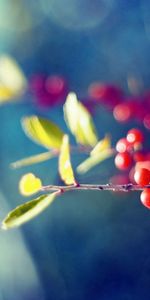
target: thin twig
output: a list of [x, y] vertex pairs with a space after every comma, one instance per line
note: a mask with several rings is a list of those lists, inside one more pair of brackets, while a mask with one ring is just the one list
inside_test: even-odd
[[144, 186], [145, 187], [138, 185], [132, 184], [128, 183], [130, 184], [117, 185], [111, 184], [81, 184], [66, 186], [62, 186], [52, 185], [42, 186], [41, 190], [42, 192], [55, 191], [59, 190], [57, 191], [65, 192], [75, 190], [90, 190], [107, 191], [119, 191], [123, 192], [136, 191], [140, 191], [146, 188], [150, 188], [150, 185]]

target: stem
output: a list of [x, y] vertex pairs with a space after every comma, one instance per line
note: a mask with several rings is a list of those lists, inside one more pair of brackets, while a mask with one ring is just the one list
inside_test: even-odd
[[[15, 169], [30, 165], [31, 165], [43, 162], [55, 157], [58, 157], [60, 152], [60, 150], [56, 149], [52, 149], [54, 150], [49, 150], [49, 151], [38, 154], [33, 155], [29, 157], [24, 158], [11, 163], [10, 166], [11, 168]], [[80, 154], [78, 153], [85, 154], [90, 154], [91, 150], [92, 152], [92, 147], [84, 146], [80, 145], [76, 146], [71, 146], [70, 144], [70, 147], [71, 153], [76, 154]]]
[[55, 191], [59, 190], [57, 191], [65, 192], [75, 190], [91, 190], [108, 191], [119, 191], [123, 192], [136, 191], [141, 191], [146, 188], [150, 188], [150, 185], [144, 186], [145, 187], [138, 185], [132, 184], [128, 183], [130, 184], [117, 185], [111, 184], [80, 184], [76, 185], [64, 186], [51, 185], [43, 186], [41, 189], [42, 192]]

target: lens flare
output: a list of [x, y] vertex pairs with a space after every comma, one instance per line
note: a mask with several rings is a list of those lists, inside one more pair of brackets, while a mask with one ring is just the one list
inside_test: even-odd
[[57, 0], [41, 0], [41, 6], [45, 14], [51, 19], [63, 27], [67, 28], [71, 30], [81, 30], [95, 27], [98, 25], [107, 17], [111, 10], [114, 2], [114, 0], [97, 0], [93, 1], [89, 0], [63, 0], [65, 1]]

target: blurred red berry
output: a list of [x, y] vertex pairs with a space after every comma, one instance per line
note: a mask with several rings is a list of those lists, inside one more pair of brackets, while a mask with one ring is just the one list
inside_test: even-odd
[[91, 84], [88, 90], [90, 96], [94, 99], [101, 103], [103, 103], [110, 106], [111, 107], [113, 107], [121, 101], [123, 97], [123, 93], [121, 89], [118, 87], [114, 85], [111, 85], [99, 82], [96, 82]]
[[144, 185], [148, 185], [150, 182], [150, 171], [148, 169], [144, 168], [140, 168], [136, 170], [134, 175], [134, 179], [137, 184], [144, 186]]
[[143, 190], [140, 196], [140, 199], [142, 203], [146, 208], [150, 209], [150, 189], [148, 188], [147, 188]]
[[141, 130], [134, 128], [130, 130], [129, 130], [127, 134], [127, 139], [129, 143], [134, 145], [134, 144], [138, 143], [142, 143], [144, 139], [143, 132], [142, 134]]
[[113, 114], [115, 119], [119, 122], [127, 122], [131, 119], [132, 115], [132, 110], [130, 106], [126, 103], [123, 103], [119, 104], [114, 107]]
[[120, 153], [121, 153], [125, 152], [129, 150], [129, 145], [130, 145], [127, 140], [126, 138], [122, 138], [117, 142], [116, 146], [116, 150]]
[[30, 87], [31, 91], [35, 94], [36, 98], [36, 102], [41, 106], [47, 106], [45, 107], [51, 106], [56, 104], [62, 100], [64, 100], [65, 96], [67, 95], [68, 89], [66, 81], [63, 77], [59, 76], [52, 76], [46, 77], [45, 75], [41, 74], [37, 74], [32, 77], [30, 83]]
[[53, 96], [54, 101], [58, 101], [57, 100], [62, 98], [66, 96], [68, 91], [67, 84], [64, 78], [60, 76], [49, 76], [46, 80], [45, 86], [48, 93], [52, 98]]
[[132, 162], [132, 157], [130, 153], [129, 152], [125, 152], [123, 153], [118, 153], [115, 158], [115, 164], [117, 168], [121, 170], [125, 170], [129, 168], [131, 166]]

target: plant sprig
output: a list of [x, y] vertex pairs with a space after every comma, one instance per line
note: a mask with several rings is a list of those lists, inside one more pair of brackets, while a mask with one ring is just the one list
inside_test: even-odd
[[[2, 224], [2, 229], [9, 229], [19, 226], [32, 219], [48, 207], [57, 197], [66, 192], [76, 190], [96, 190], [101, 191], [105, 190], [110, 191], [121, 191], [125, 192], [132, 191], [143, 190], [143, 186], [129, 184], [123, 185], [105, 184], [101, 185], [87, 184], [81, 184], [77, 182], [71, 162], [71, 153], [82, 152], [88, 154], [88, 158], [79, 164], [76, 171], [81, 174], [85, 173], [98, 164], [113, 155], [116, 151], [112, 148], [111, 143], [110, 136], [106, 135], [103, 139], [99, 140], [93, 120], [91, 115], [78, 99], [74, 93], [70, 93], [68, 96], [64, 105], [64, 118], [68, 127], [75, 138], [78, 146], [69, 145], [69, 136], [62, 131], [56, 124], [46, 119], [35, 116], [31, 116], [23, 118], [22, 123], [22, 127], [26, 135], [33, 141], [49, 150], [48, 151], [31, 157], [20, 160], [11, 164], [12, 168], [16, 168], [41, 162], [52, 158], [58, 155], [58, 171], [61, 178], [65, 185], [61, 186], [52, 185], [44, 186], [40, 178], [31, 173], [26, 174], [20, 179], [19, 186], [20, 193], [25, 196], [30, 196], [36, 193], [42, 193], [40, 196], [17, 207], [7, 215]], [[150, 188], [149, 184], [146, 188]]]

